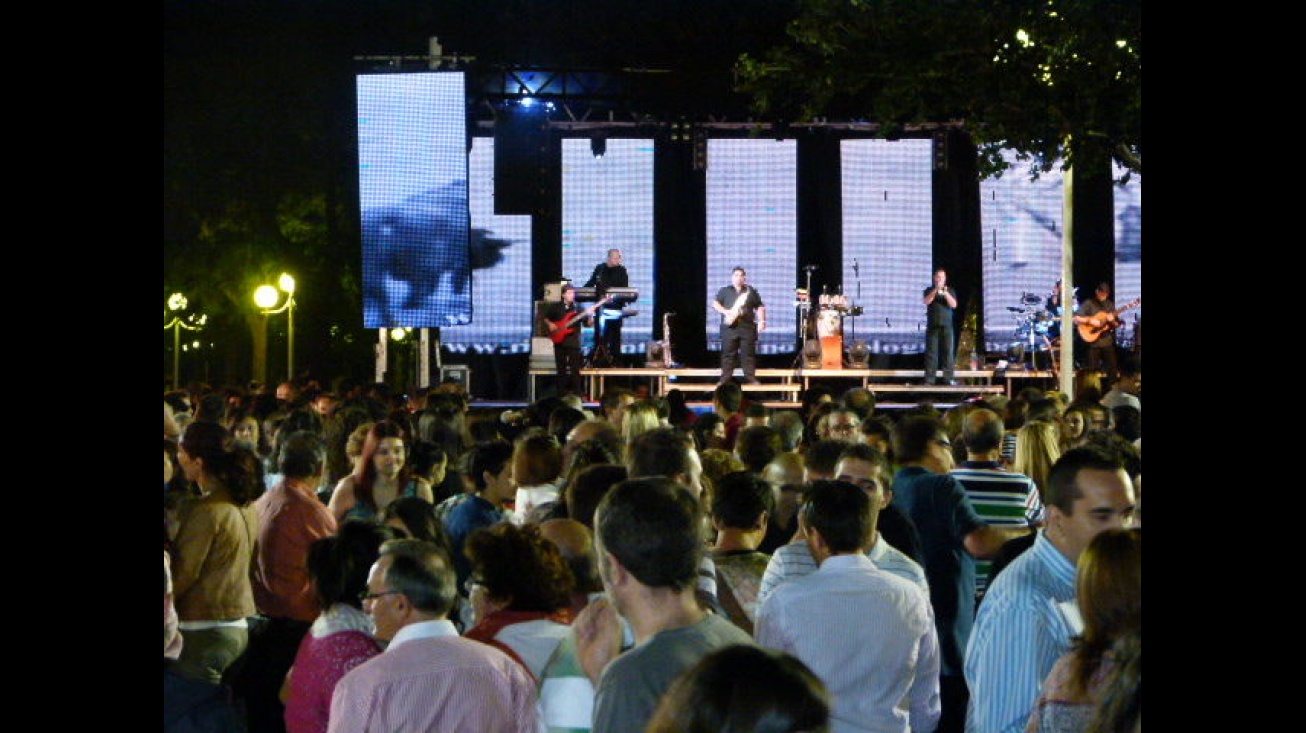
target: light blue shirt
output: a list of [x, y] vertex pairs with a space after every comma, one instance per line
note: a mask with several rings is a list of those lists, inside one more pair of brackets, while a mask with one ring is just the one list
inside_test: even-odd
[[[778, 548], [772, 555], [764, 572], [758, 595], [758, 605], [764, 602], [783, 581], [811, 574], [817, 570], [817, 564], [810, 551], [807, 541], [803, 539], [792, 542]], [[873, 546], [865, 554], [878, 568], [914, 583], [928, 594], [929, 590], [925, 572], [921, 565], [891, 545], [880, 535]]]
[[816, 572], [785, 582], [760, 606], [755, 633], [758, 644], [792, 654], [805, 663], [826, 684], [832, 700], [831, 727], [832, 733], [905, 733], [934, 730], [941, 715], [939, 677], [941, 661], [939, 643], [928, 594], [917, 585], [876, 567], [863, 553], [827, 557]]
[[1076, 632], [1077, 615], [1060, 607], [1063, 603], [1073, 608], [1075, 596], [1075, 566], [1046, 538], [1045, 530], [1039, 532], [1032, 547], [1023, 553], [1001, 572], [990, 586], [979, 610], [966, 651], [964, 671], [970, 694], [965, 733], [1022, 733], [1036, 703], [1043, 681], [1059, 657], [1069, 651], [1072, 637]]

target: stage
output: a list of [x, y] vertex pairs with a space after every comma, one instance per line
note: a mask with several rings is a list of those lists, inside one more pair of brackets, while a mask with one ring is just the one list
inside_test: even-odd
[[[878, 407], [889, 409], [909, 407], [928, 400], [940, 407], [958, 403], [972, 397], [996, 394], [1011, 396], [1029, 381], [1045, 388], [1056, 386], [1053, 372], [1016, 369], [956, 370], [953, 377], [958, 384], [924, 384], [924, 372], [920, 369], [877, 369], [861, 368], [825, 369], [759, 369], [754, 373], [760, 384], [742, 384], [742, 371], [736, 369], [735, 378], [748, 398], [774, 408], [796, 408], [802, 405], [802, 394], [814, 384], [823, 384], [839, 392], [856, 385], [876, 392]], [[665, 395], [674, 388], [684, 392], [688, 404], [709, 403], [721, 370], [708, 368], [582, 368], [581, 374], [585, 381], [587, 402], [594, 404], [611, 384], [634, 389], [645, 387], [651, 396]], [[529, 369], [528, 402], [537, 400], [537, 383], [542, 377], [547, 388], [555, 375], [554, 369]]]

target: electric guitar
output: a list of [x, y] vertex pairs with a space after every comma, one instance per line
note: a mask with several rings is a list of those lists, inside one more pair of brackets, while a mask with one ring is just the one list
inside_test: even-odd
[[726, 326], [730, 327], [734, 326], [741, 314], [750, 293], [749, 289], [745, 288], [737, 297], [731, 308], [723, 317]]
[[580, 311], [574, 311], [555, 321], [545, 320], [554, 325], [554, 329], [549, 333], [549, 337], [554, 344], [562, 344], [567, 337], [579, 330], [579, 326], [571, 327], [575, 322], [586, 317], [592, 316], [597, 309], [614, 298], [610, 295]]
[[1122, 313], [1137, 307], [1141, 304], [1141, 298], [1137, 298], [1114, 311], [1105, 311], [1089, 316], [1082, 316], [1083, 320], [1077, 324], [1077, 330], [1085, 342], [1093, 343], [1103, 334], [1119, 327], [1120, 323], [1118, 316]]

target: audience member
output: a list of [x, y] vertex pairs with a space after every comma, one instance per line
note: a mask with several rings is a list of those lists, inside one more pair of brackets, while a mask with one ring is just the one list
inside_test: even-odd
[[474, 480], [475, 489], [473, 493], [453, 496], [436, 508], [437, 516], [443, 516], [443, 523], [450, 543], [452, 560], [456, 575], [457, 587], [462, 587], [471, 573], [470, 565], [464, 553], [464, 545], [467, 538], [474, 530], [495, 525], [508, 519], [504, 506], [515, 493], [516, 485], [512, 478], [513, 446], [503, 440], [475, 444], [468, 452], [468, 476]]
[[538, 733], [535, 684], [526, 670], [498, 648], [459, 636], [448, 615], [456, 600], [455, 575], [449, 559], [437, 546], [417, 540], [390, 540], [382, 546], [381, 555], [370, 571], [364, 606], [374, 620], [376, 637], [388, 644], [384, 652], [349, 671], [337, 685], [330, 705], [329, 732], [417, 730], [463, 730]]
[[1084, 733], [1099, 706], [1107, 679], [1116, 661], [1113, 654], [1114, 645], [1127, 634], [1141, 630], [1142, 580], [1141, 528], [1105, 530], [1094, 537], [1077, 561], [1076, 602], [1083, 625], [1082, 632], [1074, 637], [1072, 650], [1058, 659], [1043, 683], [1042, 690], [1026, 728], [1027, 733], [1046, 731]]
[[247, 448], [232, 446], [229, 432], [216, 422], [193, 421], [184, 428], [177, 457], [187, 479], [198, 484], [200, 495], [183, 503], [178, 512], [179, 523], [175, 545], [177, 552], [173, 586], [183, 645], [175, 670], [182, 675], [214, 684], [222, 683], [224, 674], [245, 652], [249, 639], [247, 618], [257, 613], [250, 576], [259, 528], [258, 515], [252, 504], [264, 490], [263, 467], [257, 456]]
[[[894, 546], [884, 535], [878, 524], [886, 509], [892, 507], [887, 478], [887, 466], [882, 455], [867, 445], [849, 446], [849, 455], [839, 463], [839, 481], [855, 485], [867, 493], [876, 508], [877, 521], [871, 532], [866, 551], [867, 557], [880, 569], [908, 580], [927, 592], [929, 587], [923, 567], [908, 555]], [[801, 534], [788, 544], [777, 549], [769, 561], [761, 583], [759, 601], [765, 602], [783, 582], [814, 573], [818, 566], [805, 535]]]
[[184, 644], [178, 628], [178, 618], [174, 607], [169, 555], [164, 552], [164, 622], [163, 705], [164, 733], [244, 733], [245, 730], [229, 700], [228, 692], [223, 686], [211, 684], [179, 674], [174, 666]]
[[433, 503], [433, 489], [425, 479], [414, 477], [406, 459], [406, 434], [398, 422], [383, 420], [373, 424], [368, 432], [354, 471], [342, 479], [334, 489], [328, 506], [338, 522], [348, 518], [375, 520], [381, 509], [399, 496], [417, 496]]
[[594, 512], [602, 498], [615, 484], [628, 478], [628, 471], [624, 465], [615, 465], [597, 464], [588, 467], [579, 472], [573, 481], [569, 483], [564, 499], [567, 505], [567, 516], [594, 530]]
[[787, 409], [778, 409], [772, 413], [768, 424], [780, 434], [782, 443], [782, 449], [786, 452], [796, 452], [801, 448], [802, 444], [804, 425], [801, 414], [796, 411]]
[[732, 622], [751, 635], [759, 601], [758, 593], [770, 556], [758, 549], [775, 509], [774, 489], [768, 482], [749, 471], [738, 471], [726, 475], [716, 483], [711, 496], [710, 517], [717, 536], [709, 554], [715, 562], [718, 598]]
[[347, 520], [337, 534], [319, 539], [310, 546], [306, 561], [318, 604], [322, 610], [302, 639], [292, 666], [286, 675], [281, 697], [285, 706], [284, 719], [287, 733], [323, 733], [327, 730], [332, 694], [338, 681], [356, 666], [381, 653], [382, 648], [373, 635], [373, 621], [361, 610], [362, 598], [366, 593], [369, 569], [378, 557], [382, 543], [396, 536], [391, 529], [363, 520]]
[[809, 488], [799, 516], [811, 552], [819, 567], [815, 572], [782, 584], [760, 607], [756, 635], [759, 645], [793, 654], [819, 676], [831, 693], [834, 730], [933, 731], [940, 717], [939, 644], [928, 597], [920, 587], [877, 568], [867, 556], [874, 533], [879, 504], [857, 485], [842, 481], [818, 481]]
[[710, 652], [677, 678], [663, 697], [646, 729], [646, 733], [825, 733], [829, 731], [830, 697], [825, 685], [806, 665], [792, 655], [749, 645], [732, 645]]
[[764, 468], [784, 450], [778, 431], [766, 425], [743, 426], [737, 437], [734, 453], [749, 472], [760, 475]]
[[540, 513], [547, 513], [551, 504], [558, 499], [563, 470], [563, 460], [560, 444], [546, 432], [521, 435], [514, 443], [511, 465], [513, 479], [517, 486], [511, 519], [515, 524], [538, 523], [539, 519], [534, 514], [538, 508]]
[[994, 733], [1020, 730], [1025, 726], [1042, 684], [1058, 658], [1070, 649], [1071, 639], [1081, 628], [1075, 608], [1075, 563], [1094, 536], [1105, 530], [1129, 525], [1135, 506], [1131, 480], [1116, 458], [1096, 448], [1081, 448], [1065, 452], [1054, 466], [1046, 493], [1047, 523], [1038, 533], [1034, 545], [994, 579], [980, 607], [965, 657], [965, 673], [971, 692], [966, 728], [973, 733]]
[[962, 663], [974, 618], [975, 575], [974, 558], [990, 558], [1008, 538], [1027, 533], [1029, 529], [1001, 529], [988, 525], [978, 516], [960, 481], [949, 473], [953, 466], [951, 445], [937, 418], [923, 415], [903, 417], [894, 427], [893, 450], [902, 466], [894, 476], [892, 501], [906, 512], [920, 533], [926, 571], [941, 650], [941, 676], [942, 715], [938, 730], [942, 733], [958, 733], [963, 730], [968, 693]]
[[[666, 476], [630, 479], [613, 486], [596, 510], [596, 546], [606, 598], [594, 601], [583, 611], [574, 626], [583, 667], [596, 686], [593, 728], [604, 733], [636, 733], [643, 732], [660, 700], [676, 677], [712, 650], [732, 644], [753, 642], [750, 636], [724, 618], [704, 610], [695, 595], [695, 582], [704, 548], [702, 513], [695, 494]], [[618, 614], [629, 622], [633, 630], [635, 647], [623, 652]]]
[[[1007, 468], [1001, 458], [1002, 439], [1005, 432], [1002, 417], [986, 407], [972, 410], [963, 420], [962, 436], [965, 447], [966, 459], [950, 472], [960, 480], [977, 514], [991, 526], [1033, 528], [1042, 523], [1044, 510], [1037, 487], [1030, 477]], [[975, 603], [977, 607], [985, 592], [989, 581], [990, 563], [984, 559], [975, 559]]]
[[416, 539], [435, 543], [452, 554], [451, 542], [442, 522], [436, 514], [434, 505], [419, 497], [412, 496], [397, 498], [383, 509], [380, 519], [380, 523], [394, 529], [397, 537]]
[[801, 503], [801, 496], [805, 483], [805, 468], [803, 456], [791, 450], [778, 455], [762, 470], [762, 478], [768, 481], [776, 491], [776, 509], [767, 524], [767, 532], [758, 548], [761, 551], [770, 554], [793, 539], [798, 531], [797, 510]]
[[575, 580], [558, 547], [540, 535], [536, 524], [519, 527], [507, 522], [479, 529], [468, 536], [465, 551], [473, 569], [466, 588], [473, 611], [473, 625], [463, 635], [499, 648], [522, 665], [534, 679], [539, 679], [544, 666], [560, 640], [570, 629], [572, 592]]
[[251, 629], [249, 646], [234, 688], [243, 697], [251, 733], [285, 731], [284, 707], [278, 696], [287, 672], [292, 665], [303, 638], [320, 611], [307, 562], [310, 547], [319, 539], [336, 534], [337, 521], [314, 494], [325, 473], [325, 442], [311, 431], [298, 431], [281, 439], [277, 465], [281, 480], [254, 502], [259, 528], [252, 579], [255, 604], [263, 621]]

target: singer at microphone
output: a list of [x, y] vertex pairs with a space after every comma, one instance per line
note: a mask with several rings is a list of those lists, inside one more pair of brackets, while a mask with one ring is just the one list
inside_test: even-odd
[[933, 274], [933, 284], [923, 290], [923, 303], [927, 309], [926, 347], [924, 371], [924, 383], [928, 385], [935, 383], [940, 359], [942, 360], [943, 379], [950, 384], [957, 384], [954, 378], [955, 346], [953, 330], [953, 314], [957, 304], [956, 297], [947, 289], [947, 271], [939, 267]]

